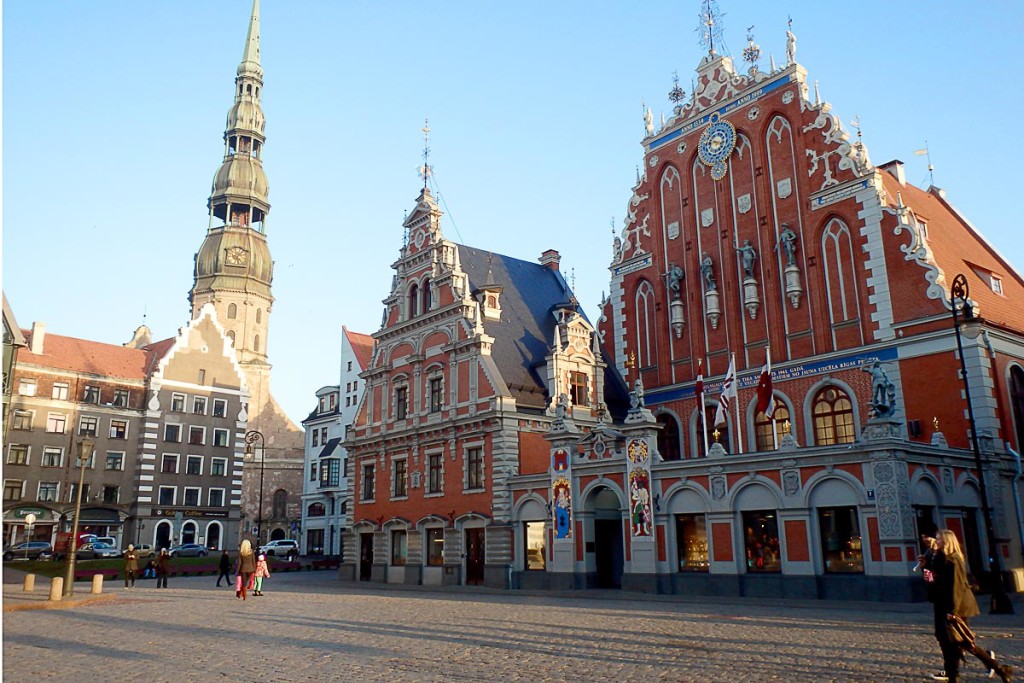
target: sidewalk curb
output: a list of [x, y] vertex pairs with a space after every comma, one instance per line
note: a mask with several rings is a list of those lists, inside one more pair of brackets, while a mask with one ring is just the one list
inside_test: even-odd
[[42, 600], [26, 602], [18, 604], [9, 604], [11, 598], [5, 597], [2, 612], [8, 612], [30, 610], [49, 610], [72, 609], [90, 604], [106, 602], [117, 599], [119, 596], [115, 594], [102, 594], [80, 598], [70, 598], [59, 601]]

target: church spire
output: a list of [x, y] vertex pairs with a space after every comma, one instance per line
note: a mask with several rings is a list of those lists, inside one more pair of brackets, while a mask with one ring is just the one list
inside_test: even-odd
[[205, 303], [214, 303], [219, 319], [232, 339], [243, 367], [248, 364], [265, 365], [269, 312], [274, 299], [271, 293], [273, 265], [266, 238], [266, 222], [270, 207], [268, 199], [269, 187], [262, 165], [265, 122], [261, 104], [263, 73], [260, 61], [259, 0], [254, 0], [241, 62], [237, 68], [232, 105], [228, 112], [224, 134], [224, 153], [222, 162], [214, 177], [208, 202], [209, 224], [205, 239], [195, 258], [195, 280], [190, 296], [193, 317], [197, 316]]

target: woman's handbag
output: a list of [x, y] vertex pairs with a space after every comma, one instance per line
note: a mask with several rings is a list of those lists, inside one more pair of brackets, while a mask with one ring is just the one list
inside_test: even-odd
[[255, 573], [251, 574], [249, 580], [247, 589], [252, 590], [255, 586]]
[[242, 582], [243, 580], [241, 575], [236, 575], [236, 579], [235, 584], [236, 593], [240, 593], [242, 590]]
[[954, 614], [947, 614], [947, 632], [950, 642], [958, 645], [962, 647], [969, 647], [974, 645], [976, 638], [975, 634], [964, 619]]

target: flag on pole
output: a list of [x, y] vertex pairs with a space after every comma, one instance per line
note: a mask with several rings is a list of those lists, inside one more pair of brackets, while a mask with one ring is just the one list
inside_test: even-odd
[[770, 349], [766, 349], [766, 362], [762, 369], [757, 389], [757, 404], [756, 408], [758, 412], [762, 412], [767, 418], [771, 419], [775, 409], [775, 405], [771, 375]]
[[738, 394], [737, 387], [735, 367], [735, 356], [733, 355], [723, 384], [715, 417], [715, 427], [726, 424], [727, 420], [728, 409], [737, 398]]
[[708, 453], [707, 419], [705, 404], [705, 400], [704, 383], [702, 367], [702, 359], [698, 359], [698, 371], [695, 389], [697, 397], [699, 401], [702, 431], [703, 435], [704, 453]]
[[912, 153], [915, 155], [921, 156], [929, 154], [928, 153], [928, 148], [921, 148], [923, 149], [916, 150]]

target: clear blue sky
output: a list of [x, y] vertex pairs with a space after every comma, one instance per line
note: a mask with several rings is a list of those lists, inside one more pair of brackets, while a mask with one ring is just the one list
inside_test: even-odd
[[[341, 325], [370, 334], [378, 329], [402, 235], [401, 220], [418, 194], [423, 118], [430, 117], [431, 161], [446, 214], [442, 229], [453, 240], [533, 261], [547, 248], [560, 250], [565, 274], [575, 270], [577, 292], [591, 318], [608, 283], [612, 217], [620, 228], [642, 153], [641, 99], [660, 117], [676, 70], [686, 91], [703, 52], [696, 35], [699, 1], [627, 2], [342, 2], [335, 0], [261, 0], [261, 17], [267, 145], [263, 162], [271, 185], [268, 235], [276, 266], [269, 344], [275, 394], [296, 421], [313, 409], [315, 389], [337, 382]], [[177, 0], [173, 2], [8, 0], [3, 6], [3, 287], [23, 328], [42, 320], [53, 333], [123, 344], [144, 317], [158, 339], [170, 336], [187, 321], [193, 259], [205, 234], [210, 183], [223, 155], [222, 133], [245, 36], [251, 0]], [[783, 63], [787, 15], [792, 15], [798, 57], [844, 124], [858, 115], [873, 162], [901, 158], [913, 183], [927, 185], [926, 161], [912, 152], [929, 141], [937, 184], [1012, 264], [1024, 265], [1019, 215], [1020, 192], [1013, 128], [1024, 101], [1013, 48], [1024, 25], [1024, 3], [897, 2], [874, 0], [842, 5], [721, 1], [725, 48], [738, 59], [751, 24], [765, 55]]]

